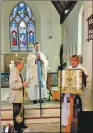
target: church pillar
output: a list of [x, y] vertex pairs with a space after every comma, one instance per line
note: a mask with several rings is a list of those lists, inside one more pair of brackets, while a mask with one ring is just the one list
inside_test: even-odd
[[92, 40], [88, 41], [90, 42], [87, 41], [88, 37], [88, 20], [87, 22], [88, 17], [92, 14], [92, 1], [84, 1], [84, 38], [83, 53], [83, 66], [87, 69], [89, 76], [89, 83], [87, 84], [87, 88], [89, 88], [85, 90], [82, 95], [83, 109], [85, 111], [89, 111], [93, 110], [92, 108], [93, 102], [93, 97], [92, 82], [92, 68], [93, 70], [92, 62], [93, 58], [92, 60], [92, 51], [93, 47], [92, 44]]

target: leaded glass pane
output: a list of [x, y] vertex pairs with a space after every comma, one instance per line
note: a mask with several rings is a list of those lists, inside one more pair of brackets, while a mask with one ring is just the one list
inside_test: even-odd
[[17, 51], [18, 49], [18, 43], [17, 30], [17, 25], [15, 21], [13, 21], [10, 26], [10, 36], [11, 50], [13, 51]]
[[27, 42], [26, 29], [26, 23], [25, 25], [24, 21], [21, 21], [20, 25], [19, 23], [19, 43], [20, 51], [27, 51]]
[[23, 18], [24, 18], [25, 14], [20, 14], [20, 17]]
[[30, 18], [32, 17], [32, 15], [31, 11], [27, 5], [27, 11]]
[[20, 3], [18, 6], [18, 12], [19, 14], [23, 14], [27, 12], [27, 9], [25, 4], [24, 3]]
[[24, 17], [26, 24], [29, 20], [28, 16], [27, 15], [25, 18]]
[[13, 18], [16, 17], [17, 10], [17, 6], [16, 6], [13, 11], [12, 16], [13, 14]]
[[22, 19], [18, 16], [17, 15], [15, 19], [16, 21], [17, 22], [18, 22]]
[[10, 19], [10, 21], [13, 19], [11, 14]]
[[28, 25], [28, 47], [30, 51], [34, 46], [35, 40], [35, 27], [33, 22], [31, 20]]

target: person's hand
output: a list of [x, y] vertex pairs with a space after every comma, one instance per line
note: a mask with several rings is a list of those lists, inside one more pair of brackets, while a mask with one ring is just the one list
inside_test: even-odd
[[25, 90], [25, 97], [28, 97], [28, 94]]
[[88, 75], [86, 75], [86, 78], [88, 78]]
[[39, 60], [41, 60], [40, 55], [39, 53], [37, 56]]
[[36, 62], [39, 60], [41, 60], [40, 54], [39, 53], [36, 57], [35, 63]]
[[82, 78], [82, 74], [81, 73], [79, 77]]
[[26, 89], [28, 87], [28, 83], [26, 82], [24, 82], [23, 85]]

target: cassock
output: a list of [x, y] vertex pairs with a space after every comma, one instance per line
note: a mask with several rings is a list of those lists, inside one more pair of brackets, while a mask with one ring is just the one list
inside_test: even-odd
[[[64, 99], [62, 107], [62, 119], [61, 120], [62, 126], [66, 126], [68, 123], [68, 117], [70, 113], [70, 94], [65, 94], [64, 97]], [[88, 74], [85, 68], [79, 64], [76, 68], [72, 68], [72, 66], [70, 66], [66, 69], [82, 69], [83, 73], [84, 72], [87, 76]], [[88, 79], [87, 78], [87, 80], [88, 80]]]
[[[38, 75], [38, 63], [37, 64], [36, 59], [37, 53], [33, 52], [29, 54], [27, 58], [27, 66], [26, 81], [29, 83], [28, 94], [30, 98], [30, 100], [39, 100], [39, 93], [40, 89], [39, 91], [40, 87], [41, 87], [41, 98], [46, 98], [47, 96], [47, 91], [46, 87], [47, 75], [48, 61], [46, 57], [42, 52], [38, 52], [40, 55], [41, 61], [39, 63], [40, 63], [41, 75], [41, 79], [40, 78], [40, 75]], [[40, 79], [41, 80], [41, 85], [39, 88], [39, 81]]]

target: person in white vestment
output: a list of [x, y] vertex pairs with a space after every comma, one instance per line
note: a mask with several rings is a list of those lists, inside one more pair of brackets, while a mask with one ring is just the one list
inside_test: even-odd
[[[31, 100], [32, 100], [34, 104], [38, 103], [38, 102], [40, 98], [40, 87], [41, 89], [41, 100], [42, 104], [44, 101], [43, 99], [47, 97], [47, 92], [46, 85], [47, 77], [48, 61], [45, 55], [43, 54], [45, 53], [40, 52], [40, 46], [38, 42], [36, 42], [35, 45], [35, 51], [32, 52], [28, 55], [27, 60], [27, 67], [26, 80], [29, 84], [29, 94], [28, 92], [30, 99]], [[38, 63], [39, 65], [40, 68], [38, 68]], [[41, 73], [41, 76], [38, 74]], [[41, 82], [41, 86], [40, 84]]]
[[[62, 107], [62, 117], [61, 122], [62, 124], [60, 125], [65, 126], [68, 124], [68, 117], [70, 113], [70, 94], [65, 94], [64, 97], [64, 99]], [[77, 55], [73, 55], [71, 58], [71, 66], [70, 66], [66, 69], [82, 69], [82, 70], [84, 73], [86, 77], [86, 78], [88, 82], [88, 75], [87, 71], [80, 63], [79, 57]], [[75, 95], [78, 96], [78, 97], [81, 101], [81, 99], [79, 95]], [[82, 108], [81, 106], [81, 110], [82, 112]], [[82, 102], [81, 105], [82, 107]]]

